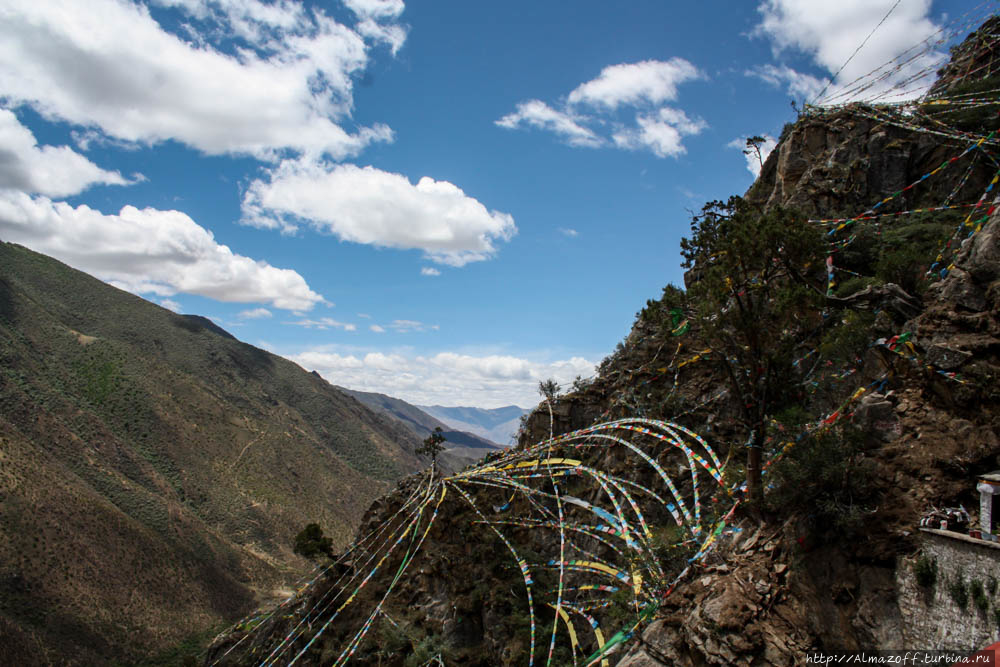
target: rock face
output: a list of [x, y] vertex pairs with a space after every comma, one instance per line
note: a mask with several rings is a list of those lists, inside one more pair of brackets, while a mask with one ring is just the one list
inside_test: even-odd
[[[656, 614], [610, 662], [628, 667], [728, 665], [802, 665], [810, 652], [828, 649], [893, 649], [913, 621], [914, 608], [902, 608], [900, 568], [909, 567], [921, 544], [915, 524], [929, 506], [977, 505], [973, 478], [1000, 465], [1000, 215], [996, 213], [943, 264], [953, 265], [942, 279], [903, 275], [910, 283], [875, 279], [883, 228], [837, 258], [865, 275], [866, 284], [827, 299], [821, 342], [814, 350], [795, 349], [796, 385], [796, 407], [768, 432], [772, 452], [791, 441], [788, 458], [774, 465], [772, 497], [798, 499], [737, 520], [737, 531], [720, 539], [717, 549], [660, 601]], [[884, 109], [857, 105], [835, 110], [809, 112], [787, 129], [746, 198], [764, 207], [789, 206], [820, 220], [861, 215], [897, 192], [879, 213], [978, 200], [996, 168], [981, 161], [907, 188], [960, 153], [971, 143], [957, 132], [946, 138]], [[747, 436], [722, 363], [706, 363], [704, 333], [681, 325], [673, 315], [683, 297], [668, 287], [661, 299], [648, 301], [625, 341], [602, 363], [596, 380], [539, 406], [528, 416], [518, 440], [519, 448], [602, 421], [635, 416], [672, 420], [706, 437], [737, 471]], [[382, 608], [397, 622], [443, 640], [437, 647], [452, 665], [523, 664], [527, 630], [514, 603], [518, 571], [497, 561], [505, 546], [468, 531], [471, 513], [450, 509], [439, 516], [417, 575], [400, 582], [397, 601]], [[241, 631], [222, 638], [212, 650], [214, 660], [236, 643], [284, 636], [292, 622], [273, 617], [262, 639]], [[956, 53], [975, 66], [992, 47], [992, 20]], [[415, 480], [371, 508], [366, 524], [371, 528], [398, 509]], [[394, 656], [359, 651], [359, 664], [398, 665], [417, 652], [403, 643]], [[335, 587], [330, 579], [314, 586], [287, 618], [302, 616]], [[838, 424], [837, 438], [795, 438], [803, 424]], [[302, 660], [331, 662], [329, 633]], [[627, 465], [611, 457], [587, 462], [616, 475], [628, 475]], [[971, 82], [968, 76], [949, 68], [940, 95]], [[972, 117], [962, 129], [981, 136], [993, 128]], [[915, 222], [896, 242], [917, 243], [921, 223]], [[819, 479], [825, 486], [809, 497], [794, 492]], [[552, 553], [552, 541], [532, 543], [535, 553]]]
[[[894, 285], [870, 287], [850, 297], [855, 308], [867, 299], [876, 315], [871, 338], [910, 330], [912, 347], [904, 353], [870, 348], [858, 384], [862, 386], [889, 370], [891, 379], [879, 391], [866, 394], [853, 410], [853, 423], [867, 435], [880, 503], [866, 521], [864, 544], [817, 543], [804, 526], [791, 520], [747, 550], [737, 541], [709, 562], [704, 572], [679, 587], [619, 664], [630, 667], [717, 665], [799, 665], [808, 652], [824, 648], [897, 648], [901, 636], [913, 637], [914, 619], [926, 625], [931, 616], [900, 591], [900, 568], [910, 568], [921, 545], [915, 526], [920, 513], [933, 505], [977, 505], [973, 476], [1000, 466], [1000, 308], [1000, 213], [995, 213], [959, 250], [948, 273], [917, 299]], [[859, 106], [806, 116], [787, 129], [746, 198], [765, 206], [793, 206], [810, 217], [827, 219], [859, 215], [941, 165], [968, 145], [879, 120], [876, 109]], [[556, 432], [584, 427], [594, 412], [610, 419], [640, 408], [672, 419], [671, 406], [643, 400], [671, 393], [656, 390], [666, 379], [657, 377], [657, 350], [669, 343], [642, 317], [591, 387], [556, 399]], [[972, 167], [962, 187], [952, 191], [961, 174], [912, 188], [879, 212], [938, 206], [949, 193], [955, 201], [976, 201], [992, 178], [992, 169]], [[725, 397], [687, 415], [698, 432], [723, 436], [728, 414]], [[719, 385], [694, 371], [684, 371], [679, 384], [686, 408], [702, 405]], [[989, 58], [963, 46], [964, 65], [947, 67], [937, 95], [962, 83], [954, 73]], [[548, 414], [543, 404], [529, 418], [522, 443], [548, 436]], [[993, 19], [966, 42], [980, 44], [998, 20]], [[928, 636], [927, 648], [938, 646]]]
[[[835, 218], [847, 215], [859, 215], [886, 197], [903, 189], [953, 156], [957, 147], [960, 152], [968, 142], [945, 140], [930, 133], [915, 133], [909, 129], [883, 119], [877, 109], [859, 103], [844, 109], [810, 113], [786, 129], [781, 142], [768, 158], [758, 179], [747, 194], [747, 199], [769, 206], [779, 204], [796, 209], [810, 217]], [[913, 189], [894, 201], [895, 211], [940, 204], [939, 193], [927, 187]], [[982, 169], [955, 194], [958, 202], [980, 194], [991, 176], [989, 169]]]

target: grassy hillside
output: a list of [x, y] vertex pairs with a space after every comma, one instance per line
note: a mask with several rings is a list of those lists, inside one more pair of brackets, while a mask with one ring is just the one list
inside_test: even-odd
[[297, 365], [239, 341], [204, 318], [173, 313], [17, 245], [0, 243], [0, 664], [134, 662], [153, 656], [246, 612], [258, 600], [280, 595], [309, 565], [291, 553], [292, 536], [308, 521], [318, 521], [339, 547], [345, 544], [365, 508], [397, 478], [420, 467], [412, 452], [418, 440], [401, 425], [376, 414]]

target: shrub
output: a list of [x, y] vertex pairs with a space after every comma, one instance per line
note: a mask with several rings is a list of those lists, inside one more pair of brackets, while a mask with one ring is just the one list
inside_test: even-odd
[[846, 311], [840, 318], [840, 324], [833, 327], [823, 335], [819, 349], [823, 358], [831, 360], [835, 362], [852, 364], [855, 360], [863, 355], [871, 343], [872, 337], [871, 329], [875, 321], [875, 314], [859, 311]]
[[938, 568], [936, 559], [923, 554], [917, 559], [914, 567], [914, 571], [917, 583], [922, 587], [927, 588], [933, 587], [936, 584]]
[[864, 517], [871, 512], [876, 500], [874, 468], [872, 463], [863, 456], [863, 433], [854, 428], [841, 428], [823, 433], [808, 435], [792, 447], [787, 455], [772, 467], [768, 478], [774, 487], [768, 495], [768, 509], [778, 514], [785, 514], [809, 508], [808, 522], [811, 529], [821, 541], [830, 542], [856, 537], [862, 530]]
[[964, 579], [964, 575], [960, 569], [950, 583], [948, 588], [948, 592], [951, 598], [960, 609], [964, 611], [967, 608], [969, 599], [969, 591], [966, 583]]
[[983, 583], [976, 578], [969, 583], [969, 590], [974, 605], [981, 613], [985, 615], [989, 607], [989, 602], [984, 590]]
[[317, 523], [310, 523], [301, 531], [296, 535], [293, 549], [295, 553], [309, 559], [314, 559], [321, 554], [333, 558], [332, 543], [332, 539], [324, 536], [323, 531]]

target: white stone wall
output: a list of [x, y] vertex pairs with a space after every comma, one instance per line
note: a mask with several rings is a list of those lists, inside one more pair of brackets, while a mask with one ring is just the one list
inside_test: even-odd
[[[931, 649], [971, 651], [981, 649], [1000, 640], [1000, 631], [994, 617], [994, 609], [1000, 609], [1000, 546], [963, 536], [943, 536], [940, 531], [921, 531], [924, 554], [936, 559], [938, 568], [937, 581], [931, 591], [917, 585], [913, 567], [918, 556], [903, 559], [897, 569], [896, 578], [899, 610], [903, 621], [903, 635], [899, 646], [885, 646], [892, 649]], [[989, 609], [985, 615], [976, 608], [970, 591], [968, 603], [964, 611], [957, 606], [948, 591], [950, 583], [959, 573], [963, 573], [967, 588], [970, 581], [979, 580], [983, 585], [990, 603]], [[987, 585], [991, 576], [999, 583], [992, 596]]]

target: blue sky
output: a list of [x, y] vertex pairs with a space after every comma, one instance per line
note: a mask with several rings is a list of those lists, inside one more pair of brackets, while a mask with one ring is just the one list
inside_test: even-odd
[[[739, 145], [748, 133], [775, 137], [795, 115], [789, 102], [894, 99], [889, 91], [910, 73], [935, 66], [948, 48], [941, 37], [974, 29], [996, 3], [872, 0], [667, 3], [660, 0], [607, 3], [356, 0], [299, 3], [256, 0], [66, 0], [1, 0], [0, 22], [0, 239], [22, 243], [171, 309], [210, 317], [240, 338], [294, 360], [339, 385], [391, 394], [416, 403], [492, 407], [536, 403], [539, 379], [586, 377], [626, 334], [636, 312], [667, 283], [682, 283], [677, 242], [688, 231], [690, 212], [709, 200], [745, 191], [755, 176]], [[838, 96], [838, 89], [923, 42], [880, 87]], [[931, 82], [925, 77], [905, 86], [903, 95], [916, 95]]]

